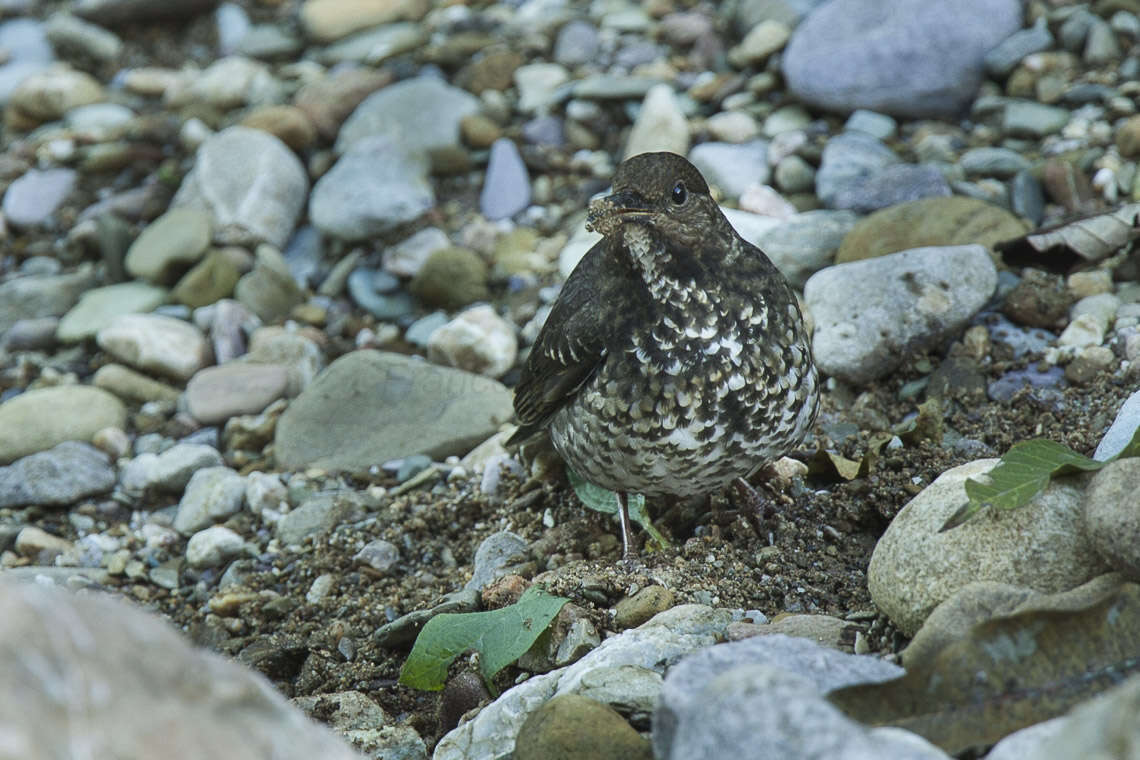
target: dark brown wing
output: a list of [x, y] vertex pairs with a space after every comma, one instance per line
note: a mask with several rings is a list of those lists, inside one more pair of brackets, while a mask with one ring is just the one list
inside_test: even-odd
[[512, 445], [525, 440], [543, 428], [557, 411], [570, 401], [603, 363], [615, 329], [614, 320], [607, 317], [616, 305], [613, 300], [620, 271], [614, 266], [615, 254], [607, 250], [610, 243], [604, 239], [589, 250], [567, 280], [529, 355], [515, 390], [514, 407], [521, 426], [507, 443]]

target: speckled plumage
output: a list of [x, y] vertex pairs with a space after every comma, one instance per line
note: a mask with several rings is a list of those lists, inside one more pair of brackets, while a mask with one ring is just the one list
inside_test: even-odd
[[690, 496], [710, 493], [800, 443], [814, 420], [818, 405], [818, 379], [798, 304], [785, 279], [759, 249], [740, 238], [720, 211], [698, 171], [682, 157], [667, 152], [637, 155], [617, 167], [613, 194], [591, 205], [589, 221], [605, 237], [588, 252], [568, 279], [534, 345], [516, 389], [515, 406], [521, 426], [511, 441], [519, 441], [546, 427], [556, 449], [580, 476], [608, 490], [656, 495]]

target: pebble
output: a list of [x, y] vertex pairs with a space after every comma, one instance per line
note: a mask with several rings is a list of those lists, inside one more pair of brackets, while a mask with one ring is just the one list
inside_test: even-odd
[[[801, 287], [814, 273], [827, 267], [835, 257], [837, 249], [849, 238], [858, 221], [858, 216], [849, 211], [816, 210], [793, 215], [753, 235], [745, 235], [746, 239], [760, 247], [795, 287]], [[734, 214], [732, 218], [734, 226], [740, 219], [739, 214]]]
[[506, 138], [500, 138], [492, 144], [484, 182], [480, 197], [480, 211], [487, 219], [496, 220], [509, 218], [525, 209], [531, 203], [531, 187], [528, 172], [514, 141]]
[[412, 221], [433, 207], [435, 201], [433, 189], [427, 178], [429, 168], [425, 156], [409, 153], [400, 145], [388, 137], [377, 135], [356, 140], [333, 168], [316, 183], [309, 204], [309, 213], [314, 225], [324, 234], [346, 240], [356, 240], [373, 237], [401, 224]]
[[176, 318], [154, 314], [127, 314], [117, 317], [113, 322], [97, 331], [96, 342], [100, 347], [123, 362], [143, 370], [153, 371], [184, 382], [208, 363], [210, 356], [209, 345], [200, 331], [191, 324]]
[[198, 148], [193, 167], [184, 179], [172, 202], [172, 207], [186, 206], [207, 211], [212, 216], [214, 241], [222, 244], [251, 245], [266, 242], [278, 247], [284, 246], [295, 225], [309, 190], [306, 173], [296, 155], [280, 140], [262, 131], [242, 126], [233, 126], [211, 136]]
[[94, 273], [89, 270], [82, 269], [73, 273], [57, 275], [53, 274], [19, 276], [0, 284], [0, 333], [6, 332], [20, 320], [57, 316], [65, 313], [76, 303], [95, 282]]
[[245, 542], [241, 535], [229, 528], [220, 525], [216, 525], [196, 532], [188, 540], [185, 553], [187, 563], [191, 568], [202, 569], [218, 567], [245, 553]]
[[538, 62], [517, 67], [513, 73], [513, 78], [519, 96], [517, 109], [524, 114], [543, 113], [552, 106], [558, 88], [568, 81], [569, 74], [565, 67], [557, 63]]
[[579, 758], [596, 758], [602, 760], [651, 760], [653, 755], [650, 745], [617, 711], [607, 705], [577, 694], [566, 694], [553, 697], [534, 710], [520, 728], [516, 738], [513, 756], [519, 760], [541, 760], [552, 757]]
[[1096, 556], [1081, 527], [1082, 482], [1071, 477], [1054, 480], [1024, 508], [1000, 512], [990, 509], [951, 531], [939, 532], [942, 526], [966, 500], [965, 479], [980, 476], [992, 469], [998, 460], [982, 459], [945, 471], [900, 511], [877, 544], [868, 569], [868, 585], [874, 602], [906, 635], [913, 635], [934, 608], [965, 584], [977, 581], [1000, 581], [1048, 593], [1070, 589], [1106, 571], [1106, 564]]
[[484, 304], [475, 306], [462, 312], [446, 324], [433, 331], [427, 341], [427, 354], [429, 361], [495, 378], [499, 378], [512, 368], [517, 357], [518, 346], [515, 327], [498, 315], [492, 306]]
[[449, 247], [431, 252], [409, 285], [410, 292], [429, 306], [456, 309], [490, 297], [487, 285], [488, 267], [475, 252], [465, 248]]
[[48, 67], [55, 59], [52, 46], [47, 39], [45, 25], [36, 19], [28, 18], [13, 18], [0, 23], [0, 48], [6, 52], [7, 56], [0, 65], [0, 103], [6, 103], [19, 85], [32, 74], [39, 72]]
[[434, 253], [445, 248], [451, 247], [451, 242], [446, 233], [437, 227], [425, 227], [394, 246], [386, 249], [383, 254], [383, 265], [385, 270], [398, 276], [408, 278], [415, 277], [429, 257]]
[[52, 565], [56, 558], [72, 549], [72, 542], [47, 532], [35, 526], [26, 526], [19, 531], [14, 541], [13, 548], [18, 555], [31, 558], [39, 564], [46, 565]]
[[192, 208], [180, 208], [169, 211], [147, 226], [131, 245], [127, 253], [125, 263], [127, 271], [134, 277], [158, 284], [169, 284], [188, 268], [199, 261], [205, 253], [211, 238], [211, 218], [206, 212]]
[[190, 477], [178, 506], [172, 527], [184, 535], [191, 535], [214, 523], [224, 520], [238, 513], [242, 509], [246, 485], [244, 477], [225, 466], [212, 466], [196, 469]]
[[643, 588], [635, 594], [624, 598], [615, 605], [614, 610], [613, 626], [617, 631], [637, 627], [650, 620], [653, 616], [674, 606], [675, 596], [670, 590], [659, 585], [652, 584]]
[[587, 20], [576, 19], [567, 22], [559, 28], [554, 44], [553, 55], [554, 61], [565, 67], [573, 67], [593, 61], [598, 53], [600, 44], [599, 33], [595, 26]]
[[400, 560], [400, 553], [398, 547], [391, 542], [380, 539], [374, 539], [361, 548], [352, 558], [353, 564], [357, 566], [364, 567], [381, 575], [388, 575], [393, 573], [396, 569]]
[[284, 395], [287, 385], [288, 377], [286, 367], [274, 364], [231, 363], [225, 365], [204, 368], [196, 373], [190, 380], [186, 388], [187, 409], [194, 418], [205, 425], [222, 424], [231, 417], [246, 414], [256, 414], [262, 411], [271, 403]]
[[428, 12], [429, 4], [424, 0], [352, 0], [345, 2], [338, 0], [305, 0], [300, 6], [299, 19], [306, 35], [319, 42], [327, 43], [363, 29], [395, 21], [420, 19]]
[[176, 402], [181, 394], [179, 389], [119, 364], [109, 363], [99, 368], [92, 379], [94, 385], [127, 400], [138, 402]]
[[988, 73], [995, 78], [1003, 78], [1009, 75], [1026, 56], [1050, 49], [1054, 44], [1054, 39], [1049, 30], [1046, 18], [1041, 16], [1033, 26], [1015, 32], [987, 53], [983, 59]]
[[1015, 0], [959, 0], [931, 5], [920, 0], [892, 0], [885, 6], [877, 0], [841, 0], [815, 8], [795, 29], [783, 54], [782, 65], [788, 88], [797, 99], [820, 108], [844, 112], [864, 108], [896, 116], [918, 117], [935, 116], [954, 117], [969, 103], [981, 82], [985, 55], [1021, 27], [1021, 5]]
[[417, 154], [422, 158], [431, 152], [458, 148], [460, 121], [478, 110], [478, 100], [468, 93], [431, 76], [421, 76], [387, 86], [371, 94], [360, 103], [340, 128], [334, 150], [342, 155], [356, 142], [369, 136], [385, 136], [396, 143], [396, 152], [412, 162]]
[[791, 36], [791, 31], [787, 25], [775, 19], [768, 19], [751, 28], [738, 45], [728, 50], [728, 59], [730, 64], [737, 68], [762, 65], [770, 56], [783, 48]]
[[286, 397], [294, 397], [307, 387], [324, 367], [324, 357], [320, 348], [313, 340], [298, 332], [282, 327], [269, 326], [256, 329], [251, 336], [248, 354], [242, 360], [254, 363], [283, 365], [287, 371]]
[[279, 542], [286, 546], [297, 546], [307, 538], [323, 535], [338, 525], [347, 522], [356, 522], [364, 518], [365, 511], [358, 495], [350, 491], [323, 492], [301, 503], [297, 508], [282, 516], [275, 525], [275, 533]]
[[234, 298], [263, 322], [273, 322], [285, 317], [304, 301], [304, 295], [294, 279], [283, 256], [275, 247], [264, 244], [257, 247], [253, 269], [239, 279], [234, 288]]
[[3, 196], [2, 209], [7, 223], [18, 228], [50, 226], [54, 214], [73, 192], [76, 186], [78, 175], [76, 171], [64, 167], [42, 170], [32, 169], [11, 183]]
[[880, 140], [887, 140], [894, 137], [898, 128], [897, 121], [890, 116], [865, 109], [856, 109], [848, 118], [844, 125], [844, 129], [862, 132]]
[[364, 99], [391, 81], [391, 74], [368, 67], [337, 67], [301, 87], [293, 99], [293, 104], [304, 112], [316, 127], [320, 135], [327, 140], [334, 140], [342, 124]]
[[759, 133], [759, 126], [750, 114], [740, 111], [723, 111], [710, 117], [705, 121], [705, 126], [714, 140], [730, 143], [742, 143], [756, 138]]
[[355, 302], [378, 319], [385, 321], [394, 321], [411, 314], [415, 311], [416, 305], [411, 295], [397, 289], [400, 283], [396, 282], [396, 288], [386, 287], [380, 283], [386, 282], [387, 273], [364, 268], [359, 268], [354, 270], [348, 279], [348, 290]]
[[0, 508], [23, 506], [60, 507], [74, 504], [85, 498], [110, 491], [117, 481], [116, 473], [106, 455], [89, 444], [77, 441], [66, 441], [48, 450], [22, 457], [9, 466], [0, 467]]
[[1071, 115], [1067, 109], [1028, 101], [1010, 100], [1003, 105], [1000, 119], [1002, 131], [1006, 134], [1013, 137], [1040, 138], [1060, 131], [1069, 122]]
[[[339, 358], [291, 403], [276, 426], [275, 455], [279, 466], [292, 469], [316, 466], [332, 470], [364, 471], [378, 462], [422, 452], [435, 458], [464, 453], [496, 431], [500, 423], [511, 417], [511, 392], [496, 381], [459, 370], [445, 368], [390, 353], [362, 349]], [[348, 405], [344, 399], [357, 399]]]
[[34, 72], [22, 79], [8, 98], [5, 118], [8, 126], [23, 129], [30, 129], [43, 123], [58, 120], [68, 111], [77, 107], [102, 101], [107, 97], [102, 85], [89, 74], [75, 70], [66, 65], [55, 65]]
[[1128, 577], [1134, 579], [1140, 578], [1140, 552], [1134, 539], [1140, 529], [1140, 516], [1134, 506], [1134, 497], [1140, 487], [1140, 459], [1133, 457], [1111, 462], [1093, 476], [1085, 492], [1083, 515], [1083, 527], [1093, 548], [1113, 570], [1121, 571]]
[[923, 346], [934, 346], [946, 336], [957, 333], [988, 301], [997, 285], [997, 272], [984, 246], [966, 246], [917, 248], [868, 260], [832, 266], [813, 275], [804, 285], [804, 299], [816, 325], [813, 343], [817, 364], [822, 372], [856, 383], [866, 383], [891, 371], [907, 352]]
[[223, 463], [221, 455], [213, 446], [190, 443], [179, 443], [158, 454], [149, 452], [140, 454], [126, 464], [121, 474], [120, 485], [128, 495], [140, 496], [149, 492], [181, 494], [196, 471], [205, 468], [221, 467]]
[[388, 59], [406, 53], [426, 43], [425, 33], [421, 25], [409, 22], [395, 22], [359, 31], [324, 48], [321, 53], [322, 60], [327, 63], [334, 64], [352, 61], [365, 63], [371, 66], [375, 66]]
[[688, 153], [690, 138], [689, 126], [676, 95], [670, 85], [658, 84], [650, 88], [646, 93], [639, 112], [630, 131], [623, 154], [625, 158], [647, 152], [665, 151], [684, 155]]
[[769, 181], [768, 142], [764, 140], [755, 140], [739, 144], [720, 142], [706, 142], [695, 146], [687, 157], [701, 172], [710, 185], [719, 188], [724, 195], [730, 198], [738, 198], [754, 184], [764, 184]]
[[490, 585], [493, 581], [516, 572], [519, 566], [529, 558], [528, 544], [523, 538], [512, 532], [505, 530], [501, 530], [490, 535], [481, 541], [476, 551], [473, 562], [472, 576], [463, 587], [467, 591], [476, 590], [481, 591]]
[[89, 441], [101, 430], [108, 427], [125, 428], [127, 418], [126, 408], [117, 398], [101, 389], [79, 385], [63, 385], [57, 387], [28, 390], [0, 404], [0, 464], [6, 464], [31, 454], [52, 449], [65, 441]]

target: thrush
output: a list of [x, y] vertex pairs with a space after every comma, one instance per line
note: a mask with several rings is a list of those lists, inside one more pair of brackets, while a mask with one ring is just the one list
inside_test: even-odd
[[627, 494], [687, 497], [710, 494], [800, 444], [813, 422], [818, 408], [818, 377], [801, 313], [789, 283], [761, 250], [739, 236], [721, 211], [699, 171], [683, 157], [670, 153], [645, 153], [622, 162], [613, 176], [613, 193], [590, 204], [586, 225], [604, 236], [569, 275], [525, 363], [513, 400], [520, 426], [508, 443], [518, 443], [547, 428], [555, 449], [581, 478], [618, 494], [622, 523], [624, 556], [631, 555]]

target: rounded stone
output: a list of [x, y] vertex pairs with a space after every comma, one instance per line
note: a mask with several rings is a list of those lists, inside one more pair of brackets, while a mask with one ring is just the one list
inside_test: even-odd
[[1082, 530], [1082, 477], [1058, 478], [1022, 508], [1003, 511], [987, 509], [953, 530], [941, 532], [941, 528], [966, 500], [965, 480], [985, 476], [999, 460], [987, 458], [956, 467], [942, 474], [899, 512], [875, 547], [868, 570], [868, 585], [873, 601], [905, 634], [913, 636], [932, 610], [964, 586], [975, 581], [998, 581], [1049, 593], [1072, 589], [1107, 570]]
[[465, 248], [449, 247], [432, 252], [409, 285], [409, 290], [426, 304], [449, 309], [456, 309], [487, 298], [489, 294], [487, 283], [487, 266], [475, 252]]
[[194, 418], [207, 425], [221, 424], [233, 416], [258, 413], [275, 400], [283, 396], [287, 386], [288, 374], [285, 367], [273, 364], [230, 363], [225, 365], [205, 368], [195, 374], [187, 384], [186, 395], [188, 410]]
[[1136, 494], [1140, 492], [1140, 458], [1130, 457], [1111, 462], [1094, 475], [1085, 493], [1083, 517], [1085, 530], [1093, 547], [1114, 569], [1124, 573], [1134, 580], [1140, 580], [1140, 519], [1140, 509], [1137, 509]]
[[151, 311], [166, 301], [168, 293], [164, 288], [136, 281], [95, 288], [84, 293], [77, 304], [63, 316], [56, 333], [57, 340], [65, 343], [76, 342], [93, 337], [102, 329], [124, 314]]
[[515, 746], [514, 757], [518, 760], [552, 760], [556, 758], [592, 758], [596, 760], [650, 760], [653, 756], [650, 744], [611, 707], [576, 694], [564, 694], [550, 699], [529, 715], [519, 731]]
[[433, 331], [427, 342], [428, 357], [430, 361], [497, 378], [505, 374], [514, 364], [517, 354], [517, 339], [513, 325], [498, 315], [492, 306], [484, 304], [466, 310], [444, 325]]
[[202, 257], [210, 243], [211, 233], [211, 219], [209, 214], [199, 209], [189, 208], [175, 208], [162, 215], [149, 224], [130, 246], [125, 259], [126, 270], [133, 276], [158, 284], [168, 284]]
[[198, 569], [217, 567], [242, 554], [245, 548], [245, 543], [242, 537], [231, 529], [224, 526], [211, 526], [192, 535], [186, 546], [186, 561], [192, 567]]
[[52, 448], [63, 442], [73, 440], [90, 442], [101, 429], [108, 427], [126, 427], [126, 409], [122, 402], [106, 391], [88, 386], [68, 385], [27, 391], [0, 404], [0, 464], [7, 463], [24, 456]]
[[208, 363], [210, 356], [209, 345], [199, 329], [190, 323], [168, 316], [152, 314], [126, 314], [97, 332], [96, 341], [99, 346], [122, 361], [143, 370], [150, 370], [184, 381]]

